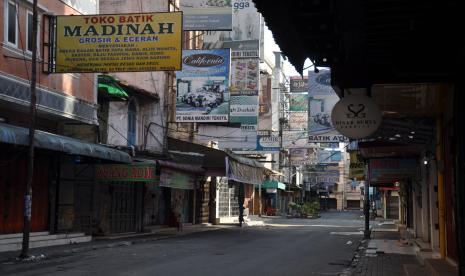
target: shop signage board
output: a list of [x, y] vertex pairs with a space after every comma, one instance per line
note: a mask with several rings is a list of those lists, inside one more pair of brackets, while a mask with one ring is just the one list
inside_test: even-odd
[[360, 161], [357, 156], [357, 152], [353, 151], [355, 152], [350, 152], [350, 161], [349, 174], [349, 178], [359, 180], [364, 180], [365, 178], [365, 167], [366, 167], [365, 163]]
[[121, 72], [181, 70], [182, 32], [182, 12], [120, 14], [56, 16], [56, 34], [55, 57], [53, 72], [59, 73], [80, 72]]
[[308, 77], [292, 76], [294, 77], [290, 77], [290, 84], [289, 89], [290, 87], [290, 93], [307, 93], [308, 91]]
[[230, 49], [215, 49], [213, 50], [184, 50], [182, 56], [183, 70], [176, 72], [177, 87], [176, 118], [176, 122], [228, 122], [229, 118], [229, 105], [230, 93], [229, 89], [230, 83]]
[[332, 124], [336, 130], [345, 136], [352, 139], [357, 139], [369, 137], [372, 134], [378, 129], [381, 123], [382, 116], [378, 106], [370, 97], [363, 95], [348, 95], [341, 99], [333, 108], [331, 116]]
[[183, 28], [186, 32], [188, 30], [197, 31], [227, 30], [232, 30], [232, 5], [231, 0], [210, 0], [206, 1], [192, 0], [181, 0], [179, 4], [180, 6], [180, 10], [183, 11]]
[[385, 159], [369, 159], [369, 165], [370, 181], [374, 182], [393, 183], [407, 177], [414, 178], [417, 174], [417, 168], [418, 162], [414, 159], [387, 158]]
[[281, 148], [281, 137], [280, 137], [278, 132], [264, 131], [258, 131], [257, 136], [257, 146], [255, 150], [258, 152], [279, 152]]
[[156, 177], [155, 164], [146, 164], [118, 165], [109, 164], [105, 165], [95, 165], [95, 178], [99, 181], [117, 181], [140, 182], [153, 182], [157, 180]]
[[160, 178], [160, 186], [165, 187], [173, 188], [177, 189], [192, 190], [195, 188], [195, 177], [192, 175], [188, 174], [172, 169], [164, 167], [161, 169]]

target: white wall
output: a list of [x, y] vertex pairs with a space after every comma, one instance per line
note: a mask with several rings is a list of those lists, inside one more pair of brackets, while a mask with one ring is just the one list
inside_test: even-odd
[[[157, 102], [144, 97], [136, 97], [137, 103], [137, 145], [144, 149], [157, 152], [162, 152], [163, 146], [167, 111], [165, 107], [166, 100], [166, 72], [141, 72], [111, 73], [115, 78], [124, 83], [142, 89], [159, 96], [160, 100]], [[118, 0], [100, 0], [100, 13], [130, 13], [153, 12], [164, 12], [168, 11], [168, 1], [164, 0], [126, 1]], [[116, 129], [121, 130], [124, 135], [127, 135], [127, 103], [124, 109], [121, 103], [112, 103], [113, 108], [110, 107], [110, 120]], [[109, 127], [109, 137], [108, 139], [110, 144], [128, 144], [119, 134], [113, 135], [116, 131]], [[147, 141], [144, 143], [145, 136], [147, 136]], [[146, 133], [150, 124], [148, 135]], [[125, 114], [120, 114], [125, 111]]]
[[127, 142], [126, 138], [127, 138], [128, 117], [127, 113], [128, 107], [128, 102], [110, 102], [109, 106], [108, 127], [108, 141], [105, 143], [112, 145], [117, 145], [126, 146]]

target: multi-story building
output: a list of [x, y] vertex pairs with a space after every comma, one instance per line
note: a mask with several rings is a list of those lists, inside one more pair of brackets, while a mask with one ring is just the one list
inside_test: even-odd
[[[38, 5], [37, 64], [37, 106], [34, 167], [32, 189], [32, 212], [31, 221], [32, 231], [62, 232], [82, 231], [91, 225], [90, 214], [86, 203], [93, 200], [85, 194], [92, 189], [93, 171], [89, 169], [89, 164], [111, 162], [130, 162], [130, 156], [125, 152], [99, 145], [98, 129], [97, 80], [94, 74], [83, 73], [53, 74], [49, 71], [51, 47], [50, 34], [52, 30], [50, 17], [57, 15], [98, 14], [98, 4], [94, 1], [39, 1]], [[0, 2], [0, 147], [0, 209], [2, 213], [0, 221], [0, 234], [15, 233], [21, 232], [23, 225], [24, 196], [26, 188], [27, 150], [29, 134], [28, 130], [31, 120], [29, 109], [31, 94], [30, 88], [33, 42], [33, 25], [32, 5], [30, 1], [14, 1], [6, 0]]]

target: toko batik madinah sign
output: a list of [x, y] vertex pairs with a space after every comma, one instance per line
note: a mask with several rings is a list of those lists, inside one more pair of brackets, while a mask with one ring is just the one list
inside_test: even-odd
[[75, 72], [117, 72], [181, 70], [182, 32], [182, 12], [164, 13], [120, 14], [73, 16], [56, 16], [56, 35], [54, 71], [58, 73]]

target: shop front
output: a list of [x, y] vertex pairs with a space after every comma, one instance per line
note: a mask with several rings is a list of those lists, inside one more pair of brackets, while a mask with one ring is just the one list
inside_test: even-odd
[[164, 191], [166, 203], [165, 214], [165, 221], [168, 226], [177, 227], [187, 224], [193, 224], [197, 221], [196, 214], [196, 209], [198, 204], [197, 195], [200, 184], [199, 184], [205, 172], [200, 165], [185, 164], [169, 161], [159, 160], [157, 161], [160, 166], [160, 188]]
[[133, 163], [129, 165], [99, 165], [95, 166], [95, 176], [97, 183], [96, 196], [97, 200], [96, 205], [96, 212], [94, 233], [103, 235], [108, 234], [131, 232], [138, 232], [143, 230], [144, 210], [144, 196], [148, 186], [153, 186], [156, 181], [156, 167], [154, 162], [152, 163]]
[[227, 222], [239, 222], [239, 217], [254, 213], [254, 209], [255, 187], [258, 187], [263, 181], [266, 170], [262, 165], [255, 161], [227, 152], [228, 156], [226, 158], [226, 176], [217, 178], [218, 185], [216, 199], [217, 197], [217, 205], [216, 218], [219, 219], [220, 223]]
[[285, 206], [283, 206], [283, 198], [282, 191], [285, 191], [285, 184], [277, 181], [278, 180], [266, 180], [261, 187], [265, 191], [264, 196], [264, 211], [266, 215], [273, 216], [279, 215], [285, 211]]
[[[50, 233], [84, 231], [92, 225], [91, 203], [93, 199], [94, 174], [93, 167], [95, 163], [111, 162], [116, 163], [131, 163], [131, 157], [125, 152], [115, 149], [73, 138], [43, 131], [36, 129], [35, 138], [35, 153], [32, 189], [31, 232], [38, 232], [46, 231]], [[0, 234], [9, 234], [22, 232], [24, 215], [24, 196], [26, 184], [27, 166], [27, 157], [29, 138], [29, 129], [11, 124], [0, 123], [0, 186]]]

